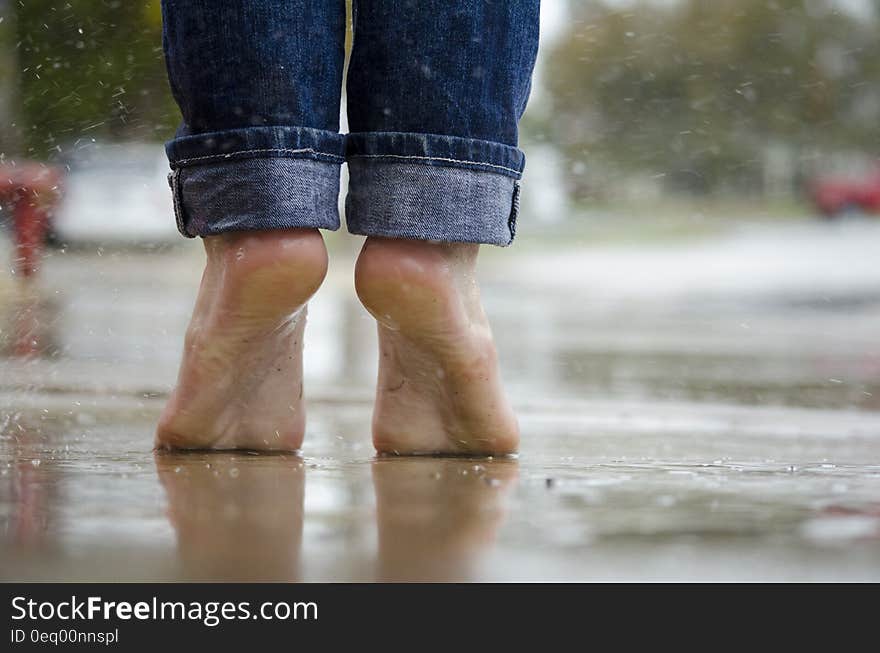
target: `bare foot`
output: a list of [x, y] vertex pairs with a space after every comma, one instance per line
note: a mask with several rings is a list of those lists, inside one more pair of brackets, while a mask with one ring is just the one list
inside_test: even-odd
[[505, 454], [517, 451], [519, 436], [517, 422], [503, 392], [492, 335], [481, 302], [474, 273], [479, 245], [370, 238], [365, 242], [356, 266], [356, 288], [361, 301], [378, 322], [380, 355], [378, 384], [373, 420], [373, 442], [379, 452], [399, 454]]
[[327, 267], [327, 252], [318, 230], [293, 229], [264, 232], [244, 232], [204, 238], [208, 260], [191, 322], [187, 332], [178, 383], [165, 408], [156, 433], [156, 447], [171, 449], [221, 449], [296, 450], [301, 446], [305, 426], [302, 396], [302, 348], [307, 302], [323, 281]]

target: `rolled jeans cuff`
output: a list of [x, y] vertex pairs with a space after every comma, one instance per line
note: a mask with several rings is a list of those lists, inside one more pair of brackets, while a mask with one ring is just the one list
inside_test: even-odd
[[338, 202], [340, 166], [344, 161], [345, 137], [335, 132], [295, 127], [254, 127], [220, 132], [178, 137], [165, 146], [172, 170], [169, 177], [178, 229], [185, 237], [208, 236], [231, 231], [265, 230], [291, 228], [317, 228], [335, 230], [339, 228]]
[[519, 203], [519, 184], [525, 161], [523, 153], [514, 147], [494, 142], [438, 135], [406, 133], [354, 133], [347, 136], [346, 153], [349, 169], [349, 186], [345, 206], [347, 226], [351, 233], [370, 236], [451, 242], [469, 242], [507, 246], [514, 240]]

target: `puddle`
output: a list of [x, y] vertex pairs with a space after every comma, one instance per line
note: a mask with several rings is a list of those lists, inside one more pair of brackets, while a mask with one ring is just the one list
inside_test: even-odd
[[[231, 454], [160, 455], [150, 452], [154, 423], [171, 386], [201, 261], [190, 247], [163, 252], [53, 253], [36, 288], [26, 296], [4, 281], [0, 295], [0, 579], [54, 580], [251, 579], [304, 580], [749, 580], [880, 580], [880, 360], [875, 340], [880, 324], [880, 298], [863, 278], [849, 285], [840, 269], [823, 286], [812, 273], [797, 283], [787, 276], [799, 263], [763, 264], [780, 292], [757, 292], [755, 283], [736, 286], [731, 260], [688, 290], [678, 260], [654, 251], [662, 302], [627, 277], [618, 301], [607, 291], [593, 292], [600, 270], [585, 252], [580, 285], [534, 276], [519, 284], [517, 266], [492, 255], [484, 269], [485, 292], [507, 378], [523, 426], [523, 448], [518, 460], [375, 459], [368, 434], [376, 360], [374, 324], [354, 298], [344, 252], [333, 260], [337, 269], [312, 305], [305, 356], [309, 427], [303, 456]], [[774, 252], [772, 231], [766, 247], [741, 239], [708, 252]], [[865, 254], [864, 233], [851, 239], [852, 274], [866, 274]], [[817, 240], [803, 251], [818, 251], [825, 235], [807, 230], [797, 238]], [[633, 255], [625, 254], [608, 269], [621, 269]], [[709, 256], [702, 248], [685, 260], [700, 261]], [[523, 311], [523, 287], [529, 288], [529, 311]], [[615, 253], [603, 250], [596, 256], [607, 263]], [[799, 301], [774, 299], [795, 291]]]

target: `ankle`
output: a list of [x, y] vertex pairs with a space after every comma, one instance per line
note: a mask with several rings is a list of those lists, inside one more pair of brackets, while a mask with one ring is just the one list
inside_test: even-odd
[[473, 273], [476, 269], [480, 246], [476, 243], [449, 243], [424, 240], [409, 240], [401, 238], [382, 238], [371, 236], [364, 241], [358, 261], [368, 267], [371, 262], [392, 257], [400, 260], [404, 263], [413, 262], [424, 264], [445, 264], [458, 273]]
[[204, 238], [204, 244], [207, 256], [207, 267], [209, 272], [232, 278], [246, 278], [252, 282], [274, 285], [287, 281], [291, 283], [289, 295], [307, 299], [319, 288], [326, 275], [328, 267], [328, 254], [322, 237], [318, 229], [287, 229], [281, 230], [246, 232], [233, 232]]
[[436, 300], [450, 295], [449, 291], [453, 290], [455, 296], [466, 299], [468, 310], [480, 307], [475, 275], [479, 245], [470, 243], [447, 243], [370, 237], [366, 240], [357, 261], [355, 269], [355, 285], [358, 296], [368, 311], [380, 320], [396, 313], [409, 311], [411, 303], [422, 301], [428, 295]]

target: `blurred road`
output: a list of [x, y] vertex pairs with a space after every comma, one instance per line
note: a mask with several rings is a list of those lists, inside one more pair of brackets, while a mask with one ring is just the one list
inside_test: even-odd
[[736, 226], [707, 238], [658, 243], [601, 244], [560, 239], [565, 245], [486, 251], [483, 263], [484, 297], [496, 331], [505, 373], [523, 424], [523, 450], [518, 460], [374, 459], [368, 436], [376, 352], [372, 321], [357, 302], [351, 285], [354, 239], [334, 237], [329, 278], [310, 308], [305, 361], [310, 420], [303, 457], [226, 454], [157, 457], [150, 452], [152, 428], [174, 378], [183, 333], [199, 277], [202, 257], [195, 242], [157, 252], [88, 249], [50, 252], [37, 289], [26, 292], [0, 277], [0, 577], [8, 579], [292, 578], [308, 580], [431, 579], [805, 579], [880, 580], [880, 247], [880, 222], [854, 220], [833, 224], [799, 221]]

